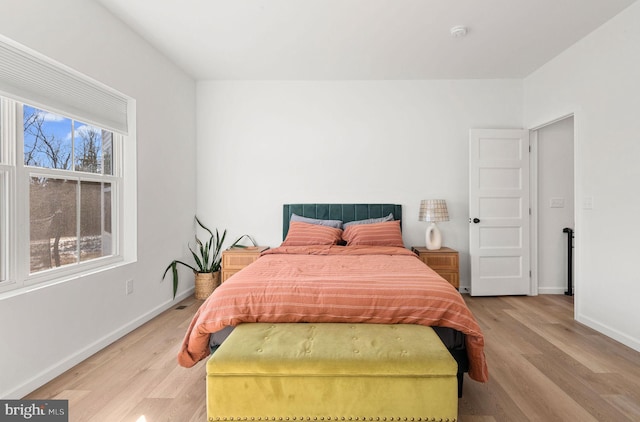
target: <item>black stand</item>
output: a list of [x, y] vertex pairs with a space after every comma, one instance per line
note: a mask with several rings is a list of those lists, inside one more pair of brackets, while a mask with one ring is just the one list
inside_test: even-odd
[[565, 295], [569, 296], [573, 296], [573, 289], [572, 285], [573, 281], [573, 273], [572, 269], [573, 265], [573, 261], [572, 254], [574, 233], [573, 229], [569, 228], [563, 228], [563, 232], [568, 234], [568, 255], [567, 253], [568, 259], [568, 288], [566, 292], [565, 290]]

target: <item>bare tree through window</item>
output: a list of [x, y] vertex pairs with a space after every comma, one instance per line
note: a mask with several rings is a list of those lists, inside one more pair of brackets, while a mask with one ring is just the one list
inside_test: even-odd
[[102, 130], [85, 124], [75, 128], [75, 170], [93, 173], [102, 173], [100, 156], [102, 156]]
[[71, 140], [62, 139], [61, 134], [67, 126], [70, 133], [71, 130], [71, 119], [67, 119], [63, 117], [27, 106], [24, 106], [23, 118], [24, 126], [24, 164], [29, 166], [58, 169], [71, 169], [71, 161], [72, 155], [71, 144]]
[[24, 165], [38, 168], [64, 170], [61, 176], [33, 175], [30, 179], [30, 227], [31, 273], [101, 257], [112, 253], [111, 236], [111, 199], [112, 183], [102, 180], [84, 180], [83, 173], [102, 175], [112, 175], [112, 132], [26, 105], [23, 107], [24, 139]]

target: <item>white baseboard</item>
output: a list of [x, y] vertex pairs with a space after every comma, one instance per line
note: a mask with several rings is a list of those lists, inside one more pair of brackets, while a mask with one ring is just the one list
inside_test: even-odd
[[564, 294], [566, 290], [566, 288], [562, 287], [539, 287], [538, 290], [538, 294], [552, 294], [556, 295], [560, 294]]
[[42, 371], [38, 374], [11, 390], [3, 392], [0, 398], [5, 399], [20, 399], [73, 367], [127, 334], [174, 306], [194, 293], [194, 287], [182, 293], [178, 294], [175, 299], [165, 302], [143, 315], [121, 327], [113, 331], [74, 354]]
[[[577, 321], [633, 349], [640, 352], [640, 339], [636, 339], [600, 323], [592, 319], [579, 314], [576, 318]], [[539, 288], [539, 294], [564, 294], [566, 289], [563, 287], [547, 287], [543, 288]], [[467, 286], [460, 286], [460, 293], [469, 293], [469, 287]]]
[[[538, 294], [564, 294], [566, 290], [564, 287], [539, 287], [538, 292]], [[459, 289], [460, 293], [464, 294], [466, 293], [470, 293], [470, 287], [461, 285]]]
[[602, 324], [590, 318], [580, 314], [578, 314], [576, 320], [581, 323], [613, 339], [635, 350], [640, 352], [640, 339], [633, 338], [623, 333], [608, 326]]

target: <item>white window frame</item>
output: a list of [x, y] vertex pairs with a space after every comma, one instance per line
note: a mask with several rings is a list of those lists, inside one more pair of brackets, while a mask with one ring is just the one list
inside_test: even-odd
[[6, 204], [0, 207], [0, 291], [15, 288], [16, 281], [17, 255], [15, 248], [16, 243], [16, 194], [15, 187], [16, 171], [15, 167], [16, 143], [12, 142], [14, 125], [9, 122], [15, 122], [15, 109], [7, 99], [0, 97], [0, 145], [0, 204]]
[[[123, 168], [124, 161], [123, 146], [128, 139], [123, 135], [113, 131], [112, 146], [112, 175], [101, 175], [77, 171], [25, 166], [23, 158], [24, 134], [22, 125], [23, 119], [23, 104], [5, 97], [1, 99], [2, 138], [0, 138], [3, 159], [0, 163], [0, 194], [6, 207], [0, 208], [0, 225], [2, 236], [0, 240], [0, 257], [2, 281], [0, 281], [0, 293], [50, 282], [57, 282], [112, 266], [124, 260], [122, 244], [124, 232], [122, 226], [125, 210], [123, 198], [124, 185]], [[30, 273], [30, 260], [29, 181], [32, 176], [37, 176], [77, 181], [98, 182], [107, 182], [111, 184], [112, 248], [111, 255]]]
[[[3, 122], [0, 126], [0, 299], [52, 284], [80, 277], [133, 262], [137, 259], [136, 124], [136, 100], [113, 89], [0, 34], [0, 118]], [[61, 173], [57, 170], [24, 166], [22, 103], [111, 131], [113, 135], [112, 228], [112, 255], [45, 270], [30, 274], [29, 197], [29, 176], [33, 174], [96, 181], [92, 173], [69, 172]]]

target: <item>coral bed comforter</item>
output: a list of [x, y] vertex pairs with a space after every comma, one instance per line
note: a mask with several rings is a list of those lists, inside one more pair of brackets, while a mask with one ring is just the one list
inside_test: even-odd
[[457, 290], [419, 260], [414, 253], [404, 248], [367, 246], [287, 246], [268, 250], [255, 262], [233, 276], [215, 290], [199, 309], [191, 322], [178, 355], [179, 364], [188, 368], [209, 355], [209, 336], [225, 327], [247, 322], [322, 322], [412, 324], [449, 327], [464, 333], [466, 337], [466, 347], [470, 363], [469, 376], [476, 381], [484, 382], [488, 380], [488, 372], [484, 353], [484, 337], [478, 324]]

